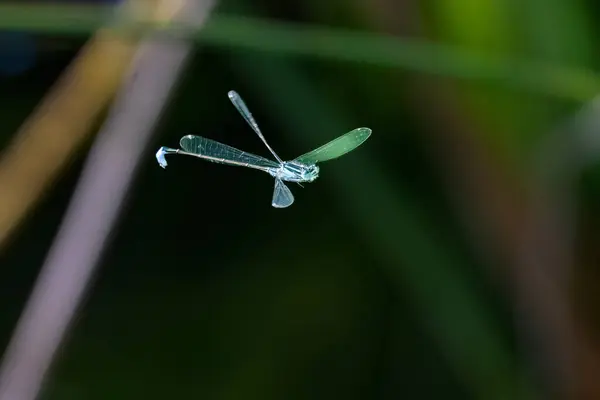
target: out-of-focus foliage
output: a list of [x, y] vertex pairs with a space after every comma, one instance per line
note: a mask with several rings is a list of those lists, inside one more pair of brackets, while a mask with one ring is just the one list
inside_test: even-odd
[[[270, 208], [273, 180], [255, 171], [174, 157], [165, 171], [157, 165], [151, 150], [100, 274], [47, 386], [46, 399], [110, 399], [189, 397], [216, 399], [367, 399], [412, 398], [534, 399], [563, 387], [585, 385], [539, 367], [542, 360], [558, 360], [551, 345], [568, 346], [522, 320], [556, 314], [520, 292], [536, 285], [518, 270], [527, 267], [527, 252], [533, 245], [520, 236], [541, 209], [531, 199], [548, 192], [539, 180], [540, 159], [563, 166], [561, 151], [547, 153], [549, 143], [600, 89], [595, 50], [599, 44], [593, 23], [600, 14], [595, 4], [570, 0], [311, 1], [292, 2], [224, 0], [203, 31], [193, 36], [199, 47], [157, 134], [156, 145], [175, 146], [183, 134], [199, 134], [256, 154], [269, 154], [226, 98], [232, 88], [243, 96], [273, 148], [284, 158], [292, 158], [354, 128], [367, 125], [374, 135], [355, 152], [321, 166], [321, 178], [303, 188], [292, 187], [297, 202], [285, 211]], [[29, 65], [1, 78], [0, 143], [4, 145], [83, 43], [85, 36], [104, 22], [112, 10], [106, 6], [62, 4], [44, 11], [19, 5], [0, 6], [0, 28], [28, 32], [37, 44]], [[555, 229], [552, 237], [576, 238], [570, 260], [546, 275], [569, 283], [562, 306], [577, 318], [578, 335], [598, 344], [596, 284], [598, 223], [598, 164], [592, 159], [584, 171], [575, 169], [567, 186], [572, 203], [550, 202], [549, 214], [574, 216], [564, 231]], [[0, 257], [4, 277], [0, 282], [0, 336], [6, 341], [55, 233], [86, 155], [83, 151]], [[576, 141], [580, 132], [566, 130], [557, 147], [561, 150]], [[543, 177], [562, 182], [567, 174], [557, 171]], [[30, 47], [12, 45], [9, 53], [20, 55]], [[539, 252], [555, 250], [541, 241]], [[573, 369], [585, 373], [584, 364]]]

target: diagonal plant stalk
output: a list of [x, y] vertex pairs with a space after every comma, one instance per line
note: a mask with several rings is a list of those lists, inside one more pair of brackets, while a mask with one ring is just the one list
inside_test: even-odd
[[47, 189], [64, 169], [75, 153], [92, 134], [98, 119], [112, 98], [129, 66], [138, 42], [134, 37], [124, 35], [107, 28], [107, 24], [115, 25], [116, 15], [123, 21], [130, 17], [128, 4], [137, 4], [144, 8], [152, 8], [154, 0], [129, 0], [114, 8], [86, 6], [45, 5], [41, 6], [1, 5], [0, 18], [13, 17], [17, 20], [24, 18], [33, 21], [61, 22], [68, 27], [85, 26], [87, 33], [90, 27], [99, 28], [54, 86], [24, 123], [10, 144], [0, 155], [0, 252], [6, 247], [11, 236], [33, 208], [43, 197]]
[[115, 92], [132, 59], [135, 49], [135, 41], [125, 40], [106, 30], [101, 30], [90, 40], [18, 131], [12, 141], [0, 155], [0, 250], [5, 247], [10, 236], [31, 210], [41, 199], [46, 190], [64, 169], [73, 155], [91, 134], [98, 117], [105, 108]]
[[[105, 124], [90, 153], [63, 222], [52, 246], [4, 356], [0, 372], [0, 400], [32, 400], [36, 398], [58, 348], [62, 342], [82, 299], [111, 233], [116, 224], [127, 193], [150, 140], [154, 128], [193, 46], [188, 42], [176, 40], [156, 40], [151, 36], [139, 46], [129, 80], [122, 86]], [[213, 6], [211, 0], [199, 1], [187, 0], [177, 8], [176, 17], [194, 24], [202, 24]]]

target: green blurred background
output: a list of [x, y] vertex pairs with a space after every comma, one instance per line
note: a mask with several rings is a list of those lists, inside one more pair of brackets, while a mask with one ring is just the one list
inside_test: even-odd
[[[225, 96], [229, 89], [241, 93], [274, 150], [289, 160], [354, 128], [365, 125], [374, 131], [370, 139], [353, 153], [321, 166], [321, 178], [303, 188], [291, 186], [297, 201], [290, 209], [271, 208], [272, 179], [253, 171], [173, 156], [166, 171], [157, 166], [153, 150], [148, 152], [120, 223], [91, 289], [45, 387], [44, 399], [202, 398], [207, 399], [511, 399], [564, 398], [564, 385], [579, 398], [594, 398], [594, 366], [575, 356], [572, 365], [556, 365], [562, 354], [583, 351], [572, 344], [585, 342], [588, 359], [600, 358], [597, 297], [600, 178], [592, 141], [570, 125], [600, 88], [598, 70], [598, 3], [587, 0], [414, 0], [244, 1], [222, 0], [197, 40], [197, 49], [156, 132], [153, 149], [163, 145], [174, 147], [185, 133], [205, 136], [255, 154], [269, 154]], [[84, 148], [0, 254], [0, 343], [6, 344], [60, 224], [88, 151]], [[27, 35], [23, 68], [8, 68], [0, 78], [0, 149], [4, 147], [84, 43], [89, 33], [72, 25]], [[15, 49], [24, 50], [25, 42], [6, 42], [0, 55], [5, 65], [16, 66]], [[539, 271], [562, 296], [542, 301], [545, 286], [526, 272]], [[531, 240], [526, 222], [540, 218], [543, 234]], [[575, 330], [574, 340], [555, 335], [557, 326]], [[566, 247], [567, 262], [551, 255], [558, 246]], [[15, 28], [0, 15], [0, 29]], [[569, 215], [565, 224], [543, 224]]]

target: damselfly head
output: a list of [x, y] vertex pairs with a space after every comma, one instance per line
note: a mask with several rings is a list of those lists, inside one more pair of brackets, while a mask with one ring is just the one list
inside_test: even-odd
[[319, 167], [315, 164], [308, 166], [307, 167], [304, 172], [304, 179], [308, 182], [312, 182], [319, 177]]

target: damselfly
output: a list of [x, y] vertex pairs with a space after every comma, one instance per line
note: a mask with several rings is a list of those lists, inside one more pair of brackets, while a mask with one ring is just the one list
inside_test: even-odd
[[319, 168], [317, 163], [337, 158], [351, 151], [363, 143], [371, 135], [371, 128], [357, 128], [318, 148], [298, 157], [291, 161], [283, 161], [268, 144], [252, 115], [241, 97], [234, 91], [230, 91], [228, 95], [230, 100], [246, 121], [253, 129], [277, 161], [273, 161], [200, 136], [188, 135], [180, 139], [180, 149], [161, 147], [156, 154], [157, 160], [161, 167], [166, 168], [167, 164], [165, 154], [180, 154], [198, 157], [209, 161], [228, 165], [248, 167], [263, 171], [275, 178], [275, 186], [272, 201], [272, 207], [283, 208], [290, 206], [295, 199], [289, 188], [285, 185], [284, 181], [300, 183], [305, 182], [313, 182], [319, 175]]

